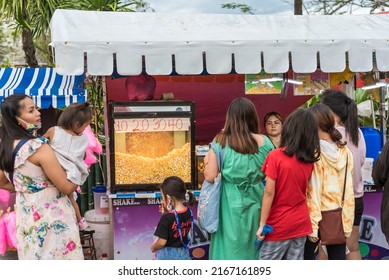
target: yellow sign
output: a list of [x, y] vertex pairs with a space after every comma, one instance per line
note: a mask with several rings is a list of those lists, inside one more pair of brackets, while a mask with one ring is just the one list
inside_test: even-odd
[[294, 89], [294, 95], [314, 95], [319, 94], [325, 90], [325, 89], [329, 89], [329, 74], [323, 72], [319, 70], [318, 70], [313, 73], [304, 74], [294, 73], [294, 79], [302, 82], [302, 84], [300, 85], [296, 85]]
[[263, 72], [256, 74], [245, 74], [245, 94], [280, 94], [282, 89], [282, 75], [275, 74], [275, 75]]

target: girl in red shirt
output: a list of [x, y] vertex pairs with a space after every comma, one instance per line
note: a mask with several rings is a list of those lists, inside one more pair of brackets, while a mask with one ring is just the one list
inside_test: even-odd
[[[270, 152], [264, 163], [262, 169], [267, 177], [261, 212], [260, 225], [257, 232], [257, 236], [259, 240], [264, 240], [260, 253], [260, 258], [268, 260], [277, 260], [281, 259], [296, 260], [303, 259], [304, 247], [306, 236], [312, 232], [311, 223], [306, 202], [306, 194], [307, 184], [313, 169], [313, 163], [319, 159], [319, 141], [316, 120], [306, 110], [300, 109], [296, 109], [287, 119], [283, 128], [280, 147]], [[265, 236], [261, 236], [265, 223], [273, 227], [273, 231]]]

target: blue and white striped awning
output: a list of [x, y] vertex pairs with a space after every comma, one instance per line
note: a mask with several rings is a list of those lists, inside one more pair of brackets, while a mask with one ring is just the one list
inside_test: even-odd
[[13, 94], [25, 94], [30, 96], [33, 98], [36, 105], [41, 108], [47, 108], [51, 106], [55, 108], [62, 108], [76, 102], [85, 102], [87, 97], [87, 93], [85, 89], [83, 89], [84, 79], [84, 75], [75, 76], [73, 75], [59, 75], [54, 68], [0, 68], [0, 101], [6, 97]]

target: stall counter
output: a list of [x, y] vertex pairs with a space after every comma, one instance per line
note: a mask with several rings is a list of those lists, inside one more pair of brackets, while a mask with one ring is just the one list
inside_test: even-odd
[[[123, 193], [111, 194], [110, 197], [112, 203], [113, 243], [114, 259], [123, 260], [149, 260], [154, 259], [154, 255], [151, 251], [150, 248], [155, 239], [154, 232], [160, 217], [159, 206], [161, 203], [161, 194], [158, 192], [153, 192], [149, 193]], [[197, 260], [201, 260], [208, 259], [209, 236], [207, 232], [202, 231], [197, 224], [197, 204], [191, 207], [195, 219], [194, 224], [194, 240], [191, 246], [190, 251], [192, 259]], [[197, 198], [199, 195], [199, 191], [192, 191]]]
[[360, 229], [360, 248], [362, 259], [373, 260], [382, 260], [386, 259], [389, 260], [389, 247], [384, 235], [381, 230], [380, 213], [381, 202], [382, 196], [382, 188], [377, 187], [373, 185], [365, 185], [364, 188], [365, 192], [364, 199], [364, 211], [361, 222]]
[[[154, 254], [151, 252], [150, 248], [155, 239], [154, 232], [160, 217], [159, 208], [161, 201], [161, 194], [157, 192], [149, 193], [122, 193], [112, 194], [109, 196], [112, 202], [113, 240], [114, 259], [123, 260], [150, 260], [154, 258]], [[380, 260], [389, 259], [389, 248], [384, 235], [381, 230], [380, 215], [380, 209], [382, 194], [382, 188], [375, 187], [374, 185], [365, 185], [365, 190], [364, 203], [365, 207], [360, 228], [360, 247], [362, 258], [368, 260]], [[192, 210], [195, 217], [194, 233], [195, 237], [190, 250], [192, 259], [197, 259], [201, 260], [208, 259], [209, 235], [200, 229], [197, 222], [197, 205], [193, 205]], [[200, 191], [194, 191], [195, 197], [199, 196]]]

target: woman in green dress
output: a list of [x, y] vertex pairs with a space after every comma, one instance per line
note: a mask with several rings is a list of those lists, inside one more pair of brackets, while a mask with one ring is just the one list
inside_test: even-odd
[[[256, 231], [259, 225], [261, 206], [264, 189], [262, 182], [264, 175], [261, 169], [263, 163], [269, 152], [274, 148], [270, 140], [259, 133], [258, 115], [254, 105], [248, 98], [238, 98], [233, 100], [228, 109], [224, 128], [214, 139], [219, 150], [225, 148], [222, 170], [222, 188], [218, 231], [211, 236], [209, 255], [209, 259], [216, 260], [252, 260], [260, 258], [254, 247], [254, 243], [256, 236]], [[206, 180], [212, 183], [219, 173], [215, 153], [212, 149], [204, 159], [205, 167], [204, 174]]]

